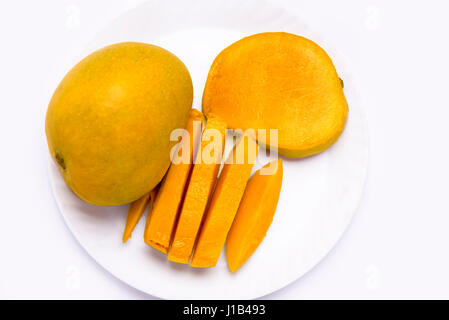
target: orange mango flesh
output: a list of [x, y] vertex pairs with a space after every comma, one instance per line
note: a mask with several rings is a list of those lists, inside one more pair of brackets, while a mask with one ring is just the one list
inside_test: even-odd
[[[257, 34], [241, 39], [223, 50], [215, 59], [209, 72], [203, 96], [203, 111], [206, 116], [211, 112], [223, 118], [230, 128], [278, 130], [278, 145], [279, 153], [287, 157], [298, 158], [315, 154], [325, 150], [337, 140], [345, 127], [348, 109], [341, 82], [332, 61], [325, 51], [311, 40], [292, 34], [280, 32], [270, 32]], [[263, 144], [273, 144], [269, 141], [258, 140]]]
[[254, 163], [257, 156], [258, 148], [257, 142], [250, 135], [243, 135], [238, 143], [234, 147], [230, 156], [231, 161], [226, 161], [211, 199], [210, 205], [207, 211], [193, 255], [191, 263], [191, 267], [212, 267], [216, 265], [225, 242], [229, 230], [231, 226], [243, 195]]
[[189, 134], [190, 140], [188, 144], [180, 144], [181, 152], [184, 146], [190, 148], [189, 153], [189, 162], [172, 163], [168, 171], [166, 176], [162, 182], [153, 207], [151, 216], [148, 215], [144, 236], [145, 242], [161, 252], [167, 254], [169, 249], [170, 243], [181, 206], [187, 183], [193, 164], [193, 157], [201, 132], [201, 125], [203, 121], [203, 113], [192, 108], [186, 129]]
[[[167, 258], [171, 261], [187, 264], [189, 262], [195, 242], [209, 198], [216, 181], [223, 151], [226, 127], [226, 123], [211, 113], [207, 119], [205, 130], [202, 135], [200, 149], [197, 154], [182, 208], [171, 247]], [[214, 132], [220, 134], [214, 138], [209, 136]], [[206, 152], [209, 159], [205, 160]]]
[[268, 175], [262, 175], [261, 170], [257, 171], [249, 181], [232, 225], [227, 237], [226, 248], [227, 259], [229, 268], [233, 272], [237, 271], [248, 259], [252, 255], [264, 238], [268, 229], [272, 222], [279, 198], [282, 182], [283, 172], [282, 159], [278, 159], [276, 163], [276, 169], [274, 174]]
[[154, 206], [154, 202], [157, 196], [159, 189], [159, 185], [157, 185], [150, 193], [150, 202], [148, 215], [150, 216], [152, 213], [153, 208]]
[[125, 242], [130, 238], [134, 229], [144, 212], [146, 208], [150, 202], [152, 192], [150, 192], [145, 195], [139, 199], [131, 203], [128, 211], [126, 223], [123, 235], [122, 241]]

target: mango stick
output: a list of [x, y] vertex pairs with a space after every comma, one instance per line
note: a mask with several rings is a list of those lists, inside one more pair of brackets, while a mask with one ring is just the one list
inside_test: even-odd
[[134, 229], [144, 212], [150, 201], [151, 195], [151, 191], [139, 199], [131, 203], [128, 212], [124, 231], [122, 241], [125, 243], [131, 236]]
[[207, 120], [205, 129], [201, 138], [201, 147], [197, 154], [182, 208], [171, 248], [169, 252], [168, 259], [172, 261], [186, 264], [189, 262], [200, 225], [213, 188], [216, 181], [223, 151], [226, 127], [226, 123], [211, 113]]
[[[191, 109], [190, 116], [187, 124], [186, 131], [189, 136], [183, 137], [180, 146], [180, 153], [185, 152], [182, 148], [186, 147], [188, 152], [188, 162], [172, 163], [162, 183], [154, 203], [151, 215], [148, 215], [145, 229], [144, 238], [145, 242], [156, 249], [167, 254], [169, 249], [171, 239], [181, 206], [187, 183], [193, 164], [193, 158], [201, 133], [201, 126], [203, 122], [203, 115], [199, 110]], [[185, 139], [187, 139], [187, 143], [184, 143]]]
[[[278, 159], [275, 163], [277, 169], [271, 174], [267, 175], [261, 174], [262, 170], [257, 171], [248, 183], [244, 194], [231, 228], [227, 237], [226, 250], [227, 260], [229, 268], [233, 272], [237, 271], [249, 258], [254, 252], [262, 241], [271, 224], [277, 205], [281, 189], [283, 173], [282, 159]], [[269, 162], [264, 168], [271, 166], [273, 164]]]
[[231, 226], [243, 195], [254, 163], [258, 152], [258, 146], [255, 140], [255, 135], [245, 134], [240, 139], [233, 149], [229, 157], [224, 166], [219, 178], [208, 209], [205, 218], [193, 255], [191, 263], [191, 267], [212, 267], [216, 265], [225, 242], [229, 230]]

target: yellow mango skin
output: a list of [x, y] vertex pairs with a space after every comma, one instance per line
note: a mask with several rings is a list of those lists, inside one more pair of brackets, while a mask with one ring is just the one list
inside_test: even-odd
[[55, 91], [48, 107], [46, 119], [46, 133], [50, 154], [58, 162], [66, 184], [82, 199], [94, 205], [121, 205], [135, 201], [154, 188], [161, 180], [170, 164], [170, 150], [174, 143], [169, 140], [172, 129], [185, 127], [192, 104], [193, 96], [192, 82], [187, 68], [176, 56], [164, 49], [150, 44], [129, 42], [116, 44], [103, 48], [86, 57], [68, 72]]
[[[225, 140], [226, 123], [211, 113], [206, 121], [206, 125], [201, 138], [200, 148], [198, 151], [180, 214], [178, 223], [168, 256], [168, 260], [180, 263], [188, 264], [192, 254], [193, 249], [202, 220], [219, 171]], [[221, 153], [217, 152], [211, 152], [213, 161], [206, 163], [202, 157], [203, 150], [219, 142], [221, 142]], [[208, 141], [205, 138], [210, 129], [216, 129], [221, 135], [221, 141], [214, 140]]]
[[[229, 230], [231, 226], [243, 195], [254, 163], [257, 156], [258, 148], [257, 142], [250, 135], [243, 135], [235, 146], [231, 155], [233, 161], [225, 164], [219, 177], [213, 194], [210, 203], [193, 255], [191, 263], [192, 267], [206, 268], [215, 266], [222, 250]], [[244, 158], [237, 161], [239, 151], [244, 154]], [[237, 151], [238, 147], [241, 150]]]
[[[281, 155], [292, 158], [299, 158], [309, 156], [324, 151], [336, 141], [344, 129], [348, 111], [348, 107], [340, 80], [332, 61], [325, 51], [311, 40], [292, 34], [280, 32], [270, 32], [257, 34], [241, 39], [223, 50], [215, 59], [209, 72], [203, 96], [203, 112], [207, 115], [210, 111], [223, 118], [230, 128], [253, 129], [278, 129], [278, 148]], [[264, 145], [269, 141], [259, 141]]]
[[283, 170], [282, 159], [277, 159], [277, 171], [271, 175], [261, 175], [259, 169], [249, 181], [239, 207], [231, 228], [228, 234], [226, 244], [226, 252], [228, 265], [231, 271], [235, 272], [245, 263], [254, 252], [262, 241], [265, 236], [267, 231], [271, 224], [278, 202], [282, 184]]
[[190, 136], [190, 162], [176, 164], [172, 163], [162, 183], [154, 203], [152, 214], [148, 215], [144, 237], [145, 242], [161, 252], [167, 254], [170, 246], [170, 242], [182, 203], [189, 175], [193, 166], [193, 156], [195, 147], [199, 140], [201, 133], [201, 127], [199, 127], [199, 132], [195, 132], [194, 122], [198, 122], [200, 126], [203, 121], [203, 114], [196, 109], [192, 109], [190, 115], [186, 129]]

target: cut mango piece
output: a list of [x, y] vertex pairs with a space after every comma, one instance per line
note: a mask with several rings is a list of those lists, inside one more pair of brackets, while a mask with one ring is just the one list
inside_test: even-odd
[[254, 163], [257, 156], [258, 146], [254, 136], [245, 134], [235, 146], [231, 154], [225, 164], [219, 178], [215, 189], [201, 229], [192, 259], [191, 266], [196, 267], [212, 267], [216, 265], [226, 240], [226, 237], [231, 226], [243, 195]]
[[[206, 116], [211, 112], [223, 118], [230, 128], [278, 129], [278, 152], [286, 157], [299, 158], [315, 154], [325, 150], [337, 140], [344, 128], [348, 111], [348, 105], [344, 95], [341, 81], [331, 59], [321, 47], [312, 41], [294, 34], [279, 32], [271, 32], [257, 34], [241, 39], [223, 50], [215, 59], [209, 72], [203, 95], [203, 111]], [[273, 146], [274, 141], [262, 141], [258, 141]]]
[[157, 185], [150, 193], [150, 200], [149, 204], [148, 217], [151, 216], [154, 207], [154, 203], [158, 193], [159, 189], [159, 185]]
[[193, 166], [193, 159], [199, 139], [201, 135], [201, 129], [203, 121], [203, 114], [196, 109], [192, 109], [186, 129], [189, 135], [188, 137], [183, 137], [178, 153], [183, 152], [182, 148], [188, 148], [188, 162], [172, 163], [162, 183], [153, 207], [151, 217], [148, 214], [144, 237], [145, 242], [160, 251], [167, 254], [169, 249], [170, 243], [186, 189], [187, 182]]
[[145, 195], [131, 204], [128, 211], [126, 223], [123, 235], [122, 241], [125, 242], [130, 238], [134, 229], [144, 212], [146, 208], [150, 202], [151, 196], [151, 191]]
[[211, 113], [207, 119], [206, 126], [201, 138], [201, 147], [196, 156], [194, 165], [187, 190], [174, 237], [169, 253], [168, 258], [171, 261], [187, 264], [189, 262], [196, 239], [209, 198], [216, 181], [218, 172], [220, 165], [223, 151], [226, 127], [226, 123]]
[[282, 159], [278, 159], [275, 163], [273, 174], [262, 174], [264, 168], [267, 169], [272, 163], [267, 164], [263, 169], [257, 171], [249, 181], [231, 228], [227, 237], [226, 248], [227, 259], [229, 268], [233, 272], [237, 271], [248, 259], [255, 251], [265, 236], [267, 231], [271, 224], [277, 205], [281, 189], [283, 173]]

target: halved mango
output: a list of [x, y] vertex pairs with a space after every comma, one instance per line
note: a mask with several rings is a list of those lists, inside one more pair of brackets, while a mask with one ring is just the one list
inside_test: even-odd
[[171, 261], [187, 264], [189, 262], [201, 222], [212, 191], [216, 181], [218, 172], [221, 162], [224, 145], [226, 127], [226, 123], [218, 117], [209, 113], [204, 131], [201, 138], [201, 147], [198, 151], [186, 193], [173, 241], [167, 258]]
[[[215, 59], [209, 72], [203, 96], [203, 111], [206, 116], [210, 113], [214, 113], [223, 118], [230, 128], [239, 128], [245, 130], [249, 128], [260, 129], [278, 129], [278, 152], [286, 157], [299, 158], [315, 154], [325, 150], [337, 140], [344, 128], [348, 111], [348, 106], [343, 91], [342, 84], [331, 59], [323, 49], [312, 41], [294, 34], [279, 32], [257, 34], [241, 39], [223, 50]], [[258, 137], [260, 143], [271, 145], [276, 143]]]
[[216, 265], [226, 240], [226, 237], [231, 226], [243, 195], [254, 163], [257, 156], [258, 146], [253, 136], [249, 134], [245, 134], [240, 139], [233, 149], [231, 154], [225, 164], [220, 175], [204, 220], [193, 255], [191, 263], [191, 267], [212, 267]]
[[[265, 236], [267, 231], [271, 224], [277, 205], [281, 189], [283, 173], [282, 159], [277, 159], [274, 174], [264, 175], [262, 169], [257, 171], [249, 181], [232, 225], [227, 237], [226, 248], [227, 259], [229, 268], [233, 272], [237, 271], [248, 259], [255, 251]], [[270, 167], [271, 163], [268, 163], [264, 168]]]
[[186, 129], [190, 137], [187, 144], [181, 143], [179, 152], [183, 152], [182, 147], [189, 148], [189, 159], [188, 163], [181, 162], [179, 163], [172, 163], [162, 183], [154, 203], [152, 214], [148, 216], [145, 231], [144, 238], [145, 242], [160, 251], [167, 254], [169, 249], [171, 239], [182, 203], [190, 173], [193, 166], [193, 158], [201, 133], [201, 128], [203, 121], [203, 113], [192, 108]]

